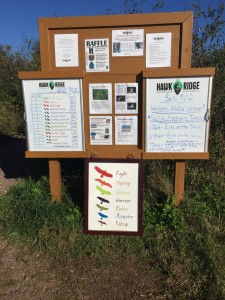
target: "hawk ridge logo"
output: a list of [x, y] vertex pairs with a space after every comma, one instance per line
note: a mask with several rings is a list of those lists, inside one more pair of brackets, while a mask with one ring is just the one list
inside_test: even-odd
[[50, 81], [49, 84], [50, 89], [53, 90], [55, 86], [55, 83], [52, 81]]
[[182, 89], [183, 88], [183, 84], [178, 80], [176, 80], [173, 84], [173, 88], [176, 94], [178, 95]]
[[65, 88], [65, 82], [55, 82], [51, 80], [50, 82], [40, 82], [39, 85], [40, 88], [50, 88], [52, 91], [55, 87], [58, 88]]

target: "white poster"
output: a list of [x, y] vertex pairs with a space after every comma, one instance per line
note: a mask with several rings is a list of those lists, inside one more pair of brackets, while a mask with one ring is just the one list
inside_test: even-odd
[[88, 39], [90, 40], [85, 40], [85, 50], [86, 68], [86, 72], [109, 72], [109, 40], [107, 39], [91, 39], [93, 40]]
[[89, 113], [92, 114], [111, 114], [112, 112], [112, 84], [106, 84], [103, 83], [99, 84], [89, 84]]
[[165, 78], [157, 78], [147, 79], [146, 115], [145, 152], [206, 152], [208, 148], [208, 133], [210, 105], [212, 77], [208, 76], [200, 77]]
[[64, 80], [66, 79], [47, 80], [23, 80], [23, 88], [27, 126], [28, 140], [28, 147], [30, 151], [84, 151], [83, 103], [82, 94], [82, 81], [79, 79]]
[[141, 189], [139, 178], [140, 172], [140, 167], [139, 162], [134, 161], [132, 162], [120, 162], [106, 161], [102, 162], [94, 160], [94, 161], [88, 163], [88, 176], [87, 180], [88, 187], [87, 191], [88, 197], [85, 207], [87, 211], [85, 219], [85, 230], [88, 234], [94, 231], [95, 235], [102, 232], [129, 232], [138, 234], [138, 231], [143, 230], [140, 225], [141, 221], [141, 208], [139, 196]]
[[118, 114], [137, 114], [138, 112], [138, 84], [136, 83], [116, 83], [115, 86], [115, 113]]
[[55, 34], [54, 36], [55, 50], [55, 61], [56, 67], [75, 67], [79, 66], [78, 49], [78, 34]]
[[143, 56], [144, 36], [144, 30], [142, 29], [125, 29], [123, 30], [112, 30], [112, 56]]
[[169, 67], [171, 67], [171, 57], [172, 37], [172, 33], [168, 32], [170, 33], [162, 33], [146, 34], [146, 68]]
[[112, 145], [112, 117], [110, 116], [100, 116], [98, 117], [90, 117], [90, 144], [93, 145]]
[[137, 116], [116, 116], [115, 119], [115, 144], [118, 145], [137, 145], [138, 139], [137, 140], [138, 132], [138, 127], [137, 120]]

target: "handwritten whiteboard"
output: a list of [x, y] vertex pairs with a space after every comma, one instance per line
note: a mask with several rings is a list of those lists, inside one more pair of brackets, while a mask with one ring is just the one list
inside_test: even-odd
[[22, 80], [25, 108], [25, 112], [27, 125], [28, 147], [30, 151], [84, 151], [84, 136], [83, 113], [82, 80], [80, 79], [51, 79], [44, 79], [42, 80]]
[[142, 184], [141, 182], [143, 167], [141, 160], [102, 160], [98, 159], [90, 160], [86, 159], [86, 172], [85, 177], [87, 182], [86, 185], [87, 186], [85, 198], [85, 233], [100, 234], [117, 234], [142, 235]]
[[212, 83], [212, 76], [200, 76], [198, 77], [184, 77], [178, 78], [174, 77], [166, 78], [150, 78], [146, 79], [146, 105], [145, 128], [145, 152], [188, 152], [192, 153], [208, 151], [208, 141], [209, 119]]

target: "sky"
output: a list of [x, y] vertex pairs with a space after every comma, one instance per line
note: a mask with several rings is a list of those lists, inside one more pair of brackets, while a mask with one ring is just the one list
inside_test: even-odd
[[[0, 44], [7, 45], [12, 45], [14, 50], [20, 49], [18, 48], [24, 45], [24, 39], [39, 39], [38, 24], [38, 18], [43, 17], [56, 17], [79, 16], [88, 16], [109, 14], [110, 9], [110, 14], [119, 14], [124, 13], [124, 0], [22, 0], [18, 1], [12, 0], [6, 0], [2, 6], [1, 4], [0, 15]], [[177, 12], [186, 10], [191, 11], [191, 3], [193, 3], [197, 0], [164, 0], [165, 6], [158, 12]], [[148, 0], [142, 4], [142, 11], [145, 13], [150, 13], [153, 1]], [[198, 0], [204, 9], [208, 4], [212, 7], [217, 4], [219, 0]]]

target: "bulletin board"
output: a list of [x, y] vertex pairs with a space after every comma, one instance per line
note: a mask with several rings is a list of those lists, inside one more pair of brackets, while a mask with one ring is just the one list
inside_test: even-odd
[[[49, 73], [49, 78], [67, 79], [78, 78], [76, 73], [82, 73], [82, 84], [83, 116], [83, 129], [84, 135], [81, 146], [76, 149], [69, 147], [62, 151], [58, 148], [45, 150], [38, 148], [30, 147], [26, 153], [26, 157], [30, 158], [35, 157], [56, 158], [67, 157], [86, 157], [109, 158], [142, 158], [144, 146], [143, 139], [143, 123], [144, 119], [143, 110], [143, 86], [144, 82], [142, 74], [143, 70], [162, 69], [171, 69], [190, 68], [192, 43], [192, 32], [193, 12], [188, 12], [174, 13], [140, 14], [130, 15], [116, 15], [85, 17], [39, 18], [40, 47], [42, 75]], [[20, 72], [20, 78], [24, 80], [36, 77], [40, 80], [45, 79], [33, 72]]]
[[[19, 72], [19, 78], [23, 80], [41, 80], [46, 79], [54, 80], [58, 79], [62, 82], [75, 78], [82, 88], [82, 98], [83, 102], [78, 110], [83, 114], [83, 125], [81, 124], [78, 136], [82, 137], [80, 145], [74, 150], [73, 144], [62, 151], [58, 148], [45, 150], [31, 146], [29, 141], [26, 158], [49, 158], [51, 198], [61, 200], [61, 177], [60, 158], [73, 158], [118, 159], [165, 158], [164, 153], [160, 152], [155, 154], [149, 151], [145, 143], [145, 111], [146, 83], [149, 89], [150, 81], [142, 72], [152, 73], [155, 69], [165, 75], [165, 71], [191, 69], [192, 39], [193, 12], [172, 13], [138, 14], [73, 17], [39, 18], [39, 26], [41, 65], [41, 72]], [[179, 197], [183, 195], [184, 163], [179, 160], [179, 166], [175, 181], [175, 192]], [[202, 154], [196, 155], [175, 152], [166, 157], [172, 159], [203, 158]], [[32, 125], [32, 121], [28, 120], [28, 126]], [[29, 137], [30, 141], [33, 135]]]
[[90, 234], [108, 234], [133, 235], [141, 236], [143, 233], [142, 214], [143, 198], [143, 160], [103, 159], [85, 159], [85, 186], [87, 187], [85, 190], [85, 203], [84, 232]]
[[208, 146], [212, 84], [214, 68], [198, 68], [200, 69], [180, 70], [172, 70], [164, 72], [145, 72], [144, 76], [146, 80], [145, 124], [144, 132], [145, 130], [144, 142], [145, 144], [143, 158], [160, 158], [171, 159], [175, 157], [178, 159], [193, 159], [208, 158]]

